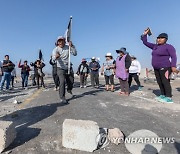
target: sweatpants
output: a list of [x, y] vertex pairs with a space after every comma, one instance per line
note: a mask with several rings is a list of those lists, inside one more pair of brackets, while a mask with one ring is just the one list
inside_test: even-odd
[[142, 86], [141, 85], [139, 79], [139, 75], [138, 77], [137, 73], [129, 73], [129, 80], [128, 78], [129, 88], [131, 85], [133, 77], [138, 87]]
[[171, 68], [162, 68], [160, 69], [154, 69], [154, 71], [156, 78], [158, 84], [161, 92], [161, 95], [165, 95], [167, 97], [172, 97], [172, 89], [170, 84], [170, 80], [169, 77], [172, 71], [171, 72]]
[[91, 72], [90, 77], [91, 75], [91, 84], [94, 88], [95, 84], [97, 86], [99, 86], [99, 75], [100, 74], [96, 73]]
[[129, 89], [128, 78], [127, 80], [123, 80], [119, 78], [121, 90], [121, 92], [128, 92], [129, 94]]

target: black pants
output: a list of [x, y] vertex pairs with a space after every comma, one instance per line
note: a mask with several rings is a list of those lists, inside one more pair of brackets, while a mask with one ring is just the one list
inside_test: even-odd
[[135, 81], [139, 88], [141, 85], [139, 79], [139, 75], [138, 77], [137, 73], [129, 73], [129, 80], [128, 78], [129, 88], [131, 85], [133, 77]]
[[161, 69], [154, 69], [155, 74], [157, 82], [159, 86], [161, 93], [161, 95], [165, 95], [167, 97], [172, 97], [172, 89], [170, 84], [170, 80], [169, 77], [172, 71], [171, 72], [171, 68], [163, 68]]
[[64, 69], [57, 68], [57, 74], [59, 78], [59, 93], [60, 99], [65, 99], [65, 84], [67, 84], [67, 89], [68, 91], [73, 89], [74, 78], [74, 74], [71, 72], [69, 75], [67, 70], [62, 70]]
[[34, 86], [36, 85], [35, 74], [32, 74], [31, 77], [33, 87]]
[[86, 73], [81, 73], [80, 76], [80, 86], [86, 86], [87, 82], [87, 78]]
[[39, 83], [40, 79], [41, 81], [41, 88], [42, 86], [45, 87], [44, 80], [44, 78], [42, 76], [38, 75], [36, 75], [37, 82], [38, 90], [40, 86]]
[[99, 86], [99, 75], [100, 74], [96, 73], [91, 72], [90, 77], [91, 75], [91, 84], [94, 88], [95, 84], [97, 86]]
[[114, 86], [114, 75], [106, 76], [107, 75], [104, 76], [105, 78], [106, 85], [109, 85], [109, 80], [112, 86], [113, 84]]
[[11, 76], [11, 84], [13, 88], [14, 86], [14, 76]]

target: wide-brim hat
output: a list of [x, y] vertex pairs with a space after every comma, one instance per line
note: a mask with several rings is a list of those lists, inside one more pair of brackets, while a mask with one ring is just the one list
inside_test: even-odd
[[123, 47], [118, 50], [115, 51], [118, 53], [122, 52], [122, 53], [126, 54], [129, 53], [125, 50], [127, 49]]
[[160, 34], [159, 34], [157, 38], [166, 38], [168, 41], [168, 34], [166, 33], [162, 33]]

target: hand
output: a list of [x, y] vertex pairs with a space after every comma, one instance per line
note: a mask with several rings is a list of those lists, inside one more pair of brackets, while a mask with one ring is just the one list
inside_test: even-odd
[[88, 74], [86, 72], [85, 76], [88, 77]]
[[57, 60], [60, 56], [60, 53], [56, 53], [56, 56], [55, 56]]
[[145, 30], [144, 29], [144, 33], [142, 34], [147, 35], [150, 30], [149, 27]]
[[129, 69], [126, 69], [126, 72], [129, 72]]
[[69, 41], [69, 46], [72, 47], [73, 47], [73, 45], [72, 41]]
[[171, 68], [172, 72], [179, 74], [178, 73], [180, 72], [175, 68], [177, 67], [173, 67]]
[[138, 76], [140, 76], [140, 73], [137, 73]]

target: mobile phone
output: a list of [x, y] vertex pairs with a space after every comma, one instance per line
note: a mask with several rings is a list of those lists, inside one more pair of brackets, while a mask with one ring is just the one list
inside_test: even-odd
[[148, 26], [147, 30], [149, 30], [147, 34], [149, 35], [147, 36], [151, 36], [152, 34], [151, 30]]

